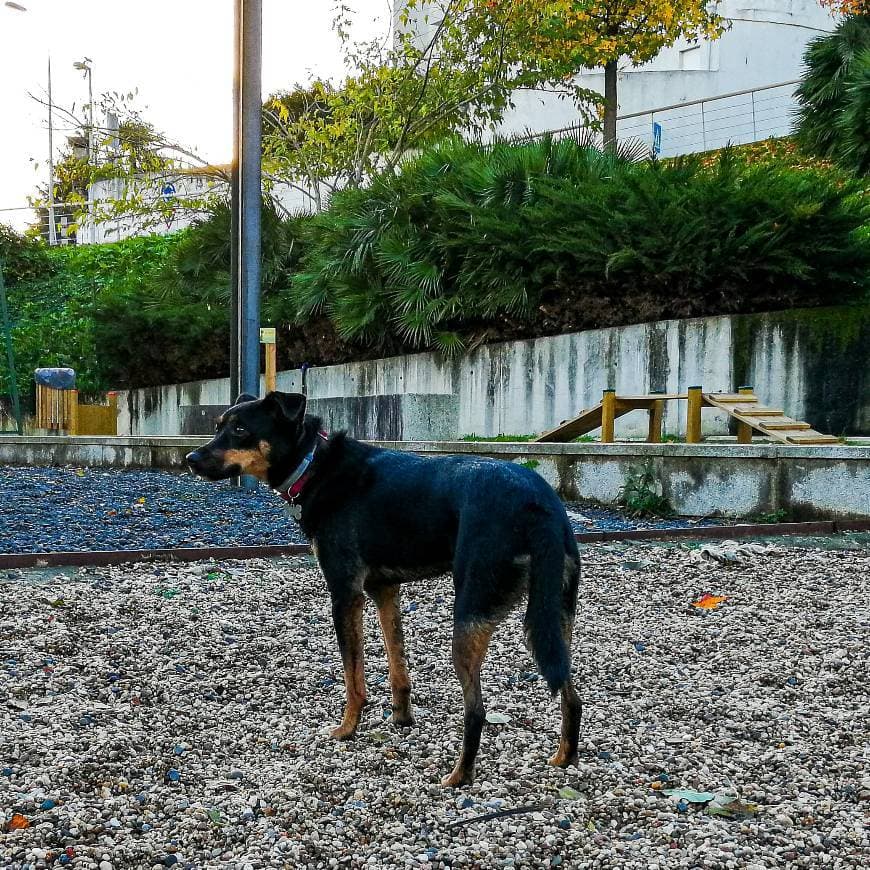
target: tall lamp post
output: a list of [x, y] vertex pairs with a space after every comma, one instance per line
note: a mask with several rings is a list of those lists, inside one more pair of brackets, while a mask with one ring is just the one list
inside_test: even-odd
[[[230, 401], [234, 401], [239, 392], [259, 395], [260, 373], [260, 354], [259, 335], [261, 268], [261, 118], [262, 0], [235, 0], [233, 116], [234, 130], [231, 195], [231, 276]], [[241, 485], [251, 490], [257, 485], [253, 477], [243, 477]]]
[[[92, 62], [90, 58], [85, 57], [82, 61], [78, 61], [73, 64], [73, 68], [82, 72], [87, 77], [88, 87], [89, 122], [88, 127], [88, 146], [87, 151], [89, 168], [97, 165], [94, 144], [94, 113], [92, 79]], [[90, 242], [94, 243], [96, 239], [94, 217], [92, 182], [88, 183], [88, 206]]]

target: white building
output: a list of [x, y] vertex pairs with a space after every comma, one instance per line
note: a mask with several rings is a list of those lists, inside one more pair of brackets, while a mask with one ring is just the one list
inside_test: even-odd
[[[652, 62], [635, 68], [627, 61], [620, 65], [618, 91], [619, 137], [651, 138], [653, 120], [661, 125], [661, 152], [663, 156], [720, 147], [730, 141], [737, 143], [788, 134], [794, 107], [793, 89], [802, 72], [802, 56], [809, 40], [833, 29], [837, 21], [815, 0], [723, 0], [717, 4], [720, 13], [731, 25], [721, 39], [691, 44], [682, 41], [662, 51]], [[542, 92], [520, 92], [515, 95], [515, 106], [493, 132], [502, 135], [556, 130], [577, 124], [576, 112], [570, 102]], [[416, 12], [410, 24], [423, 45], [438, 24], [437, 1], [427, 10], [431, 20], [423, 22], [424, 10]], [[603, 93], [604, 77], [602, 69], [582, 70], [577, 78], [581, 86]], [[405, 0], [394, 0], [394, 13], [402, 6]]]
[[[162, 200], [165, 219], [158, 219], [132, 212], [97, 221], [93, 229], [85, 216], [76, 238], [79, 244], [113, 242], [130, 237], [152, 233], [162, 234], [174, 232], [188, 226], [205, 212], [200, 210], [202, 203], [211, 197], [228, 198], [230, 185], [223, 179], [229, 175], [230, 165], [173, 171], [165, 176], [141, 177], [138, 182], [139, 194], [144, 200]], [[304, 183], [297, 186], [279, 183], [272, 190], [274, 199], [289, 214], [314, 211], [314, 196], [304, 192]], [[94, 183], [90, 187], [97, 215], [105, 212], [104, 203], [125, 202], [124, 179], [106, 179]]]

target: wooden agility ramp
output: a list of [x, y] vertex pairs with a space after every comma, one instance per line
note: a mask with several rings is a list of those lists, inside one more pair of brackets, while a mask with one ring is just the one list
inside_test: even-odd
[[765, 406], [758, 398], [751, 387], [741, 387], [737, 393], [704, 393], [701, 387], [693, 386], [684, 394], [653, 393], [641, 395], [618, 396], [614, 390], [603, 390], [602, 401], [536, 438], [536, 442], [565, 442], [601, 428], [601, 443], [614, 443], [614, 423], [616, 419], [634, 410], [647, 410], [649, 418], [647, 443], [661, 442], [662, 415], [665, 401], [684, 400], [688, 402], [686, 443], [701, 443], [701, 411], [703, 407], [717, 408], [737, 421], [737, 443], [751, 443], [753, 432], [790, 445], [830, 445], [839, 443], [838, 437], [817, 432], [808, 423], [785, 416], [783, 409]]
[[839, 443], [840, 439], [835, 436], [821, 433], [813, 429], [809, 423], [797, 420], [785, 415], [783, 409], [764, 406], [750, 389], [733, 394], [703, 394], [704, 405], [722, 410], [738, 421], [738, 443], [747, 443], [751, 441], [752, 430], [783, 443], [797, 445], [827, 445]]

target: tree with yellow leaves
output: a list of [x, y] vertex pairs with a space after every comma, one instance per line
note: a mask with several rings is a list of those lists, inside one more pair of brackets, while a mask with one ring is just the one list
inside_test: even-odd
[[[719, 38], [725, 28], [725, 23], [708, 0], [523, 0], [523, 16], [505, 19], [524, 25], [529, 46], [552, 61], [555, 56], [578, 71], [583, 67], [603, 67], [605, 76], [604, 139], [606, 144], [616, 139], [617, 93], [617, 73], [619, 60], [624, 57], [636, 66], [650, 61], [664, 48], [674, 44], [680, 37], [692, 40]], [[487, 7], [512, 5], [512, 0], [488, 0]]]
[[845, 15], [865, 15], [870, 14], [870, 0], [820, 0], [821, 5], [828, 8], [834, 13]]

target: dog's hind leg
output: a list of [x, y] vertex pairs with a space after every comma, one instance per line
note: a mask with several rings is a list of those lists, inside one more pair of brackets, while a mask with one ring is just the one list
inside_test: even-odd
[[[579, 741], [579, 732], [582, 713], [582, 703], [570, 675], [560, 690], [561, 712], [562, 717], [560, 741], [557, 751], [547, 762], [551, 765], [564, 768], [577, 763], [577, 756]], [[569, 651], [571, 647], [572, 633], [572, 624], [565, 625], [564, 633], [566, 645]]]
[[400, 592], [398, 583], [376, 587], [369, 592], [377, 607], [379, 620], [384, 639], [388, 661], [390, 682], [392, 695], [392, 723], [400, 727], [414, 725], [414, 720], [410, 702], [411, 686], [405, 652], [400, 605]]
[[452, 656], [454, 667], [462, 688], [464, 704], [464, 726], [462, 751], [453, 771], [442, 779], [442, 787], [456, 787], [473, 782], [474, 763], [479, 747], [485, 716], [480, 679], [481, 668], [496, 622], [482, 622], [478, 623], [458, 623], [454, 625]]
[[[551, 765], [564, 768], [576, 763], [579, 741], [579, 731], [582, 714], [582, 703], [569, 673], [568, 677], [560, 690], [562, 719], [560, 740], [557, 752], [548, 760]], [[570, 655], [579, 583], [579, 563], [570, 557], [566, 557], [563, 596], [562, 631], [566, 647]]]
[[362, 710], [366, 702], [366, 690], [364, 670], [364, 652], [363, 623], [364, 597], [361, 591], [353, 593], [347, 597], [333, 598], [332, 614], [342, 659], [346, 692], [346, 704], [341, 724], [331, 731], [331, 735], [334, 739], [345, 740], [353, 737], [361, 717]]

